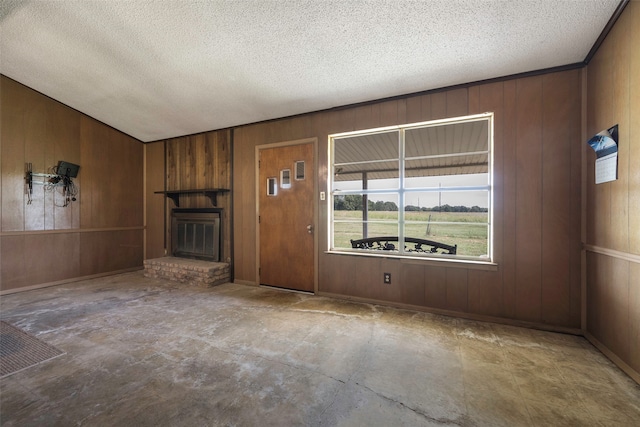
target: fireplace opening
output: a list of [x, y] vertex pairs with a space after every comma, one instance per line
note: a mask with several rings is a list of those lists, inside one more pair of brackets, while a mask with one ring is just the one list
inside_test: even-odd
[[171, 231], [171, 236], [172, 256], [178, 257], [205, 260], [215, 262], [220, 262], [221, 258], [221, 217], [222, 209], [218, 208], [203, 208], [201, 209], [177, 208], [172, 210]]

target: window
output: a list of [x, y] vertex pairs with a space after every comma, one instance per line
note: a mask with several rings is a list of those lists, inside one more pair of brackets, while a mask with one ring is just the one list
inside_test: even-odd
[[277, 194], [277, 178], [275, 177], [270, 177], [268, 178], [267, 179], [267, 196], [276, 196]]
[[290, 169], [284, 169], [280, 171], [280, 174], [281, 188], [286, 189], [287, 189], [291, 188], [291, 184], [290, 175], [291, 172]]
[[305, 178], [305, 161], [296, 161], [295, 164], [295, 179], [298, 180], [304, 180]]
[[329, 155], [331, 166], [330, 184], [332, 201], [329, 205], [329, 250], [392, 256], [423, 257], [492, 262], [491, 236], [493, 113], [370, 130], [336, 134], [329, 137]]

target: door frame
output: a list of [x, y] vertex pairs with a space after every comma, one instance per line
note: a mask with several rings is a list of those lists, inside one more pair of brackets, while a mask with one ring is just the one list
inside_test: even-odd
[[[256, 241], [255, 250], [256, 261], [255, 269], [256, 285], [261, 287], [260, 272], [260, 225], [259, 221], [260, 207], [260, 193], [264, 188], [264, 183], [260, 183], [260, 173], [259, 168], [260, 154], [261, 150], [267, 149], [288, 147], [297, 145], [312, 144], [312, 149], [314, 174], [311, 178], [313, 181], [313, 242], [313, 283], [314, 294], [318, 294], [318, 280], [319, 276], [318, 269], [319, 262], [318, 253], [318, 233], [319, 229], [318, 224], [319, 217], [318, 210], [319, 205], [318, 198], [318, 137], [294, 140], [258, 145], [255, 148], [255, 163], [254, 167], [255, 177], [255, 196], [256, 210], [254, 214], [255, 218]], [[301, 291], [290, 290], [294, 292], [303, 292]]]

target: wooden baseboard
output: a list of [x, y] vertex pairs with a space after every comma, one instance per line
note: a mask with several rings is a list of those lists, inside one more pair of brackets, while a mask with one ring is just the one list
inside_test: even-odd
[[625, 362], [618, 356], [609, 349], [591, 334], [586, 330], [584, 333], [585, 338], [590, 342], [617, 366], [637, 383], [640, 384], [640, 373], [634, 369]]
[[572, 328], [526, 321], [475, 314], [413, 305], [351, 296], [322, 292], [320, 292], [315, 295], [332, 298], [379, 305], [424, 312], [429, 313], [464, 319], [505, 325], [561, 333], [573, 335], [582, 336], [583, 334], [581, 330], [577, 328]]
[[141, 270], [145, 267], [139, 266], [140, 267], [135, 267], [97, 274], [77, 277], [51, 282], [5, 290], [0, 291], [0, 295], [6, 295], [16, 293], [29, 291], [34, 290], [76, 282], [86, 280], [103, 277], [135, 271]]
[[242, 280], [234, 279], [233, 282], [235, 284], [245, 285], [257, 287], [258, 286], [255, 282], [251, 281]]

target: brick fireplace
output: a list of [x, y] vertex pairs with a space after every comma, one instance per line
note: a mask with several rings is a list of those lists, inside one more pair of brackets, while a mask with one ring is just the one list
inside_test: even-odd
[[219, 261], [223, 260], [222, 229], [221, 225], [222, 209], [218, 208], [204, 208], [200, 209], [182, 208], [174, 208], [171, 214], [171, 256], [144, 261], [146, 277], [166, 279], [183, 283], [188, 283], [203, 286], [213, 286], [230, 281], [230, 264]]

